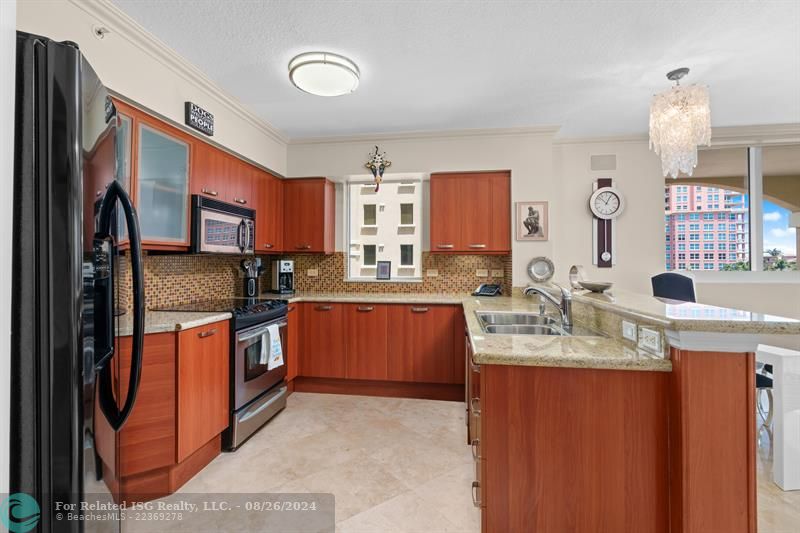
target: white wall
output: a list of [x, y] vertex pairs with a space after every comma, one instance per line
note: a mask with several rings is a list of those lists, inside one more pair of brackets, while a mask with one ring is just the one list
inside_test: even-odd
[[[13, 195], [8, 193], [0, 195], [0, 280], [4, 280], [0, 285], [0, 493], [7, 493], [9, 485], [9, 441], [10, 375], [11, 283], [12, 231]], [[14, 104], [16, 4], [12, 2], [0, 0], [0, 187], [5, 191], [13, 191]]]
[[[552, 127], [528, 131], [500, 131], [481, 134], [458, 132], [441, 135], [401, 136], [383, 136], [368, 140], [345, 140], [339, 141], [290, 143], [288, 151], [288, 172], [290, 176], [326, 176], [334, 178], [355, 174], [363, 174], [368, 155], [376, 142], [392, 163], [391, 173], [486, 170], [510, 170], [512, 178], [512, 196], [513, 200], [551, 200], [550, 213], [558, 212], [560, 179], [554, 175], [552, 142], [555, 131]], [[514, 285], [524, 285], [528, 279], [525, 270], [528, 260], [540, 255], [554, 257], [555, 241], [552, 234], [548, 242], [512, 242]], [[558, 226], [560, 219], [551, 219], [551, 233]]]
[[[57, 40], [76, 41], [106, 86], [179, 124], [184, 122], [184, 101], [193, 101], [215, 115], [215, 133], [211, 140], [280, 174], [286, 174], [286, 143], [282, 136], [222, 91], [202, 73], [160, 42], [107, 0], [22, 0], [17, 3], [17, 26], [19, 30], [41, 35]], [[103, 26], [112, 31], [101, 40], [94, 37], [92, 26]]]
[[[556, 243], [554, 259], [558, 270], [556, 278], [566, 282], [568, 268], [574, 264], [583, 265], [589, 279], [614, 282], [615, 286], [644, 293], [651, 292], [650, 277], [664, 270], [664, 236], [663, 179], [658, 156], [651, 152], [645, 140], [601, 141], [559, 142], [554, 145], [554, 161], [560, 181], [560, 210], [554, 215], [560, 219], [554, 238]], [[617, 264], [612, 268], [598, 268], [592, 265], [592, 215], [588, 206], [588, 199], [592, 192], [592, 183], [598, 178], [612, 178], [626, 200], [625, 210], [615, 221]], [[590, 155], [616, 154], [616, 171], [590, 171]]]

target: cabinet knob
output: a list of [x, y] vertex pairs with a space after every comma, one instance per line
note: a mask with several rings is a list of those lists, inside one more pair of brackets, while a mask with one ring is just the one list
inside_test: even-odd
[[202, 193], [207, 195], [216, 197], [218, 196], [218, 192], [214, 190], [204, 188], [200, 190]]
[[270, 249], [274, 247], [274, 245], [269, 243], [264, 243], [264, 248], [266, 248]]
[[412, 312], [417, 313], [425, 313], [429, 311], [429, 308], [427, 307], [412, 307], [411, 310]]
[[247, 204], [247, 200], [246, 199], [238, 198], [235, 197], [234, 200], [236, 203], [244, 205]]
[[454, 245], [452, 244], [437, 244], [437, 248], [442, 249], [450, 249], [454, 248]]
[[210, 330], [201, 332], [198, 333], [198, 337], [203, 338], [209, 337], [214, 335], [218, 332], [216, 328]]

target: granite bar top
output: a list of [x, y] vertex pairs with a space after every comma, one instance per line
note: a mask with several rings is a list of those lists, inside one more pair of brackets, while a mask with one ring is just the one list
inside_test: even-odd
[[301, 302], [369, 303], [402, 304], [445, 304], [454, 305], [461, 304], [466, 297], [463, 293], [459, 294], [449, 293], [357, 293], [331, 292], [310, 292], [298, 291], [290, 295], [285, 295], [270, 293], [263, 293], [259, 297], [270, 299], [284, 299], [290, 303]]
[[[643, 319], [660, 325], [669, 330], [684, 331], [746, 334], [800, 335], [800, 320], [703, 304], [662, 299], [648, 295], [627, 291], [613, 289], [606, 294], [592, 293], [588, 291], [573, 291], [573, 301], [592, 305], [596, 308], [636, 319]], [[791, 295], [787, 294], [787, 298], [796, 298], [800, 302], [800, 294]]]
[[[171, 332], [189, 329], [229, 319], [233, 316], [228, 312], [205, 313], [189, 312], [153, 311], [147, 310], [145, 314], [145, 334]], [[131, 312], [116, 318], [119, 336], [129, 336], [133, 334], [133, 321]]]

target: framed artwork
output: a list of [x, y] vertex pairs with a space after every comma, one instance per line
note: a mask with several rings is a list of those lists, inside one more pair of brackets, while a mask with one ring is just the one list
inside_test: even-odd
[[515, 233], [517, 241], [547, 241], [549, 237], [549, 225], [548, 202], [544, 201], [538, 202], [516, 202], [516, 210]]
[[391, 261], [377, 261], [377, 270], [376, 279], [381, 280], [391, 280]]

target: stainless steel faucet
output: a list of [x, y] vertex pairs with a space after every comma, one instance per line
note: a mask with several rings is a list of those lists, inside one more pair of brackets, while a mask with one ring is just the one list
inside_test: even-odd
[[[561, 297], [560, 301], [553, 296], [544, 288], [533, 286], [528, 287], [524, 290], [524, 294], [528, 296], [535, 293], [541, 296], [545, 301], [549, 302], [558, 308], [561, 316], [562, 326], [569, 327], [573, 326], [572, 319], [572, 306], [571, 308], [572, 297], [571, 292], [566, 288], [556, 285], [561, 290]], [[540, 311], [543, 310], [543, 306], [540, 306]]]

